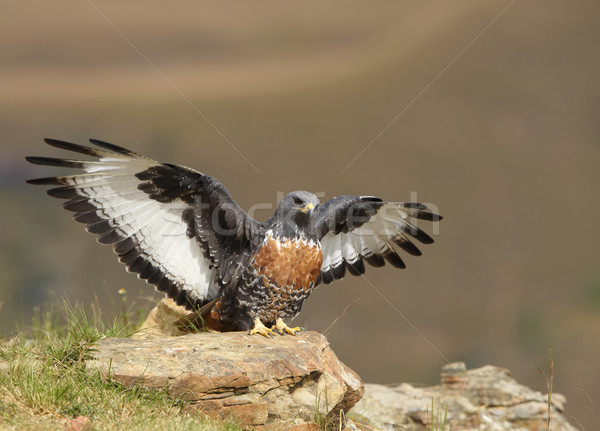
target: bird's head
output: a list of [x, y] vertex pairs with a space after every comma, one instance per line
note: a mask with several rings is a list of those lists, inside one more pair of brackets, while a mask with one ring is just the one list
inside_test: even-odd
[[280, 226], [288, 228], [303, 228], [309, 225], [310, 218], [316, 208], [320, 203], [318, 197], [312, 193], [304, 191], [296, 191], [286, 195], [279, 203], [275, 215], [276, 221]]

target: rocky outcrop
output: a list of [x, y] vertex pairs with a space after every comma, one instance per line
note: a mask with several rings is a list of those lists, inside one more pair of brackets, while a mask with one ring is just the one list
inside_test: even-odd
[[[87, 363], [89, 367], [100, 368], [106, 376], [117, 380], [128, 386], [140, 384], [148, 387], [168, 389], [172, 394], [191, 401], [189, 410], [215, 418], [234, 416], [250, 428], [318, 430], [317, 417], [334, 423], [353, 406], [345, 422], [346, 430], [448, 430], [545, 430], [548, 416], [548, 397], [517, 383], [506, 369], [490, 366], [468, 371], [463, 363], [449, 364], [442, 369], [440, 386], [416, 387], [407, 383], [394, 387], [371, 384], [363, 386], [358, 376], [339, 361], [322, 335], [314, 332], [300, 333], [297, 337], [279, 336], [271, 339], [239, 333], [204, 333], [173, 337], [183, 332], [173, 323], [185, 316], [187, 311], [164, 298], [151, 312], [134, 339], [113, 339], [100, 342], [94, 360]], [[562, 415], [565, 399], [559, 394], [552, 394], [550, 431], [575, 430]], [[356, 404], [365, 389], [364, 397]]]
[[[356, 422], [363, 421], [383, 429], [410, 429], [415, 431], [428, 429], [477, 430], [545, 430], [548, 416], [548, 396], [532, 390], [516, 382], [506, 369], [490, 366], [467, 371], [464, 362], [446, 365], [442, 370], [440, 385], [420, 388], [405, 383], [395, 387], [371, 384], [365, 384], [365, 395], [349, 414]], [[552, 393], [550, 430], [559, 431], [575, 431], [562, 414], [565, 399], [561, 394]]]
[[315, 332], [304, 332], [294, 336], [279, 336], [269, 339], [259, 336], [250, 336], [243, 332], [227, 333], [200, 333], [174, 337], [162, 337], [146, 339], [106, 339], [99, 342], [86, 366], [91, 369], [100, 369], [105, 377], [113, 379], [128, 387], [139, 385], [151, 388], [166, 388], [171, 394], [190, 401], [189, 410], [215, 418], [235, 417], [247, 426], [254, 427], [269, 426], [269, 429], [287, 429], [295, 425], [315, 422], [316, 417], [334, 421], [340, 417], [340, 412], [346, 412], [362, 397], [364, 389], [360, 378], [339, 360], [329, 346], [325, 337]]

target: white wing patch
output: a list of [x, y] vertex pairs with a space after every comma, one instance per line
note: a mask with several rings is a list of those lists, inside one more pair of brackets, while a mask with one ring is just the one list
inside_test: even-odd
[[[205, 257], [197, 238], [188, 238], [186, 233], [187, 225], [183, 218], [183, 212], [191, 207], [180, 199], [166, 204], [156, 201], [138, 187], [141, 182], [135, 175], [158, 163], [135, 153], [123, 154], [94, 149], [90, 152], [98, 157], [97, 161], [76, 161], [79, 165], [86, 173], [79, 175], [66, 176], [57, 178], [66, 189], [70, 189], [94, 207], [85, 206], [85, 210], [78, 210], [78, 196], [70, 196], [71, 200], [65, 204], [65, 208], [76, 211], [75, 219], [88, 224], [87, 230], [98, 235], [98, 242], [112, 243], [116, 252], [121, 242], [130, 240], [129, 247], [123, 245], [119, 252], [120, 260], [128, 265], [128, 272], [137, 272], [139, 277], [145, 279], [173, 297], [184, 291], [189, 299], [200, 302], [208, 301], [217, 296], [219, 288], [213, 283], [214, 273]], [[158, 283], [166, 278], [169, 282]], [[61, 197], [58, 191], [55, 196]]]
[[363, 259], [373, 266], [383, 266], [386, 261], [397, 267], [404, 268], [404, 263], [397, 252], [397, 246], [413, 255], [422, 254], [406, 235], [415, 238], [424, 243], [434, 242], [428, 235], [409, 222], [409, 218], [416, 212], [421, 210], [408, 207], [403, 203], [386, 203], [380, 207], [375, 215], [371, 217], [369, 221], [357, 227], [348, 226], [347, 231], [336, 234], [329, 232], [321, 239], [321, 243], [323, 254], [323, 263], [321, 271], [322, 281], [328, 283], [344, 277], [347, 268], [354, 275], [364, 274]]

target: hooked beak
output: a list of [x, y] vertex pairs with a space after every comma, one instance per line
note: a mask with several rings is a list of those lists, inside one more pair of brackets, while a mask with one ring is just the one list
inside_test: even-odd
[[301, 208], [301, 212], [302, 211], [311, 215], [314, 209], [314, 204], [312, 203], [308, 203], [305, 207]]

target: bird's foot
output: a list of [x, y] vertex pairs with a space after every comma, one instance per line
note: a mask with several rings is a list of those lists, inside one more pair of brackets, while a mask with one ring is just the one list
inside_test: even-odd
[[278, 330], [282, 335], [287, 333], [288, 334], [293, 335], [295, 336], [297, 332], [301, 331], [301, 327], [297, 327], [291, 328], [286, 325], [281, 318], [277, 318], [276, 323], [273, 327]]
[[273, 337], [275, 334], [273, 330], [269, 328], [268, 328], [261, 322], [259, 318], [255, 318], [254, 325], [254, 327], [250, 330], [249, 334], [251, 335], [258, 334], [262, 335], [267, 338]]

